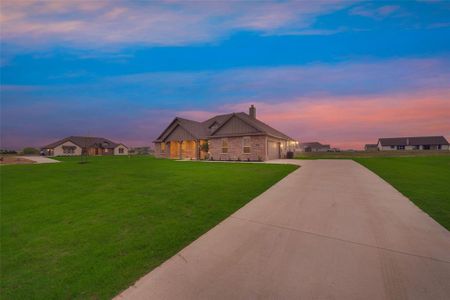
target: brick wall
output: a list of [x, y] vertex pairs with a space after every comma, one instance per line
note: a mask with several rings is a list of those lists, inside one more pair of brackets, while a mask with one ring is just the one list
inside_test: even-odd
[[168, 157], [169, 153], [169, 145], [166, 144], [165, 151], [166, 152], [161, 152], [161, 143], [155, 143], [155, 151], [154, 153], [155, 157], [160, 158], [164, 158]]
[[251, 149], [249, 154], [243, 153], [243, 137], [228, 137], [228, 153], [222, 153], [222, 138], [214, 138], [209, 140], [209, 148], [210, 156], [215, 160], [247, 160], [249, 159], [253, 161], [262, 160], [266, 160], [266, 136], [251, 136], [250, 141]]

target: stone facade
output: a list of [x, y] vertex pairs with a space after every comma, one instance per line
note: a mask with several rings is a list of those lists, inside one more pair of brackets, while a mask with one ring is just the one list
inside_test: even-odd
[[[69, 141], [65, 142], [60, 145], [56, 146], [53, 150], [53, 156], [77, 156], [81, 155], [82, 151], [82, 148], [75, 144]], [[70, 147], [74, 150], [69, 153], [63, 149], [67, 147]]]
[[[121, 144], [116, 147], [115, 147], [113, 151], [114, 155], [128, 155], [128, 148]], [[121, 149], [123, 150], [120, 150]]]
[[[209, 148], [208, 157], [213, 160], [252, 161], [263, 161], [276, 158], [286, 158], [288, 151], [295, 151], [295, 144], [291, 143], [288, 141], [267, 136], [268, 135], [259, 135], [255, 136], [223, 137], [212, 138], [208, 140]], [[187, 147], [182, 147], [181, 158], [178, 151], [179, 143], [171, 141], [165, 144], [165, 152], [161, 148], [162, 143], [155, 143], [155, 157], [159, 158], [188, 159], [204, 159], [207, 157], [205, 152], [198, 151], [197, 144], [200, 142], [186, 141], [182, 141]], [[268, 143], [279, 143], [279, 157], [274, 157], [269, 152]], [[244, 153], [244, 138], [249, 139], [250, 153]], [[227, 153], [223, 153], [222, 148], [222, 141], [225, 139], [228, 143], [228, 149]], [[174, 153], [176, 150], [177, 154], [171, 155], [170, 151], [171, 148]], [[200, 152], [200, 157], [196, 157], [195, 153]]]
[[210, 157], [214, 160], [240, 160], [244, 161], [249, 160], [254, 161], [263, 160], [267, 160], [266, 149], [266, 136], [250, 136], [250, 153], [244, 153], [244, 144], [243, 137], [229, 137], [225, 138], [228, 142], [228, 153], [222, 153], [222, 138], [214, 138], [209, 140], [209, 149]]
[[[286, 158], [288, 150], [294, 152], [296, 142], [288, 136], [267, 125], [256, 118], [256, 108], [252, 105], [249, 110], [249, 115], [243, 112], [219, 115], [202, 122], [176, 117], [154, 142], [155, 146], [155, 156], [159, 158], [184, 159], [205, 159], [229, 161], [262, 161], [271, 159]], [[200, 146], [204, 141], [208, 142], [209, 150]], [[224, 148], [224, 141], [226, 141], [226, 151]], [[167, 146], [163, 149], [163, 145]]]
[[154, 151], [155, 157], [160, 158], [167, 158], [167, 157], [166, 153], [169, 151], [162, 151], [162, 146], [160, 146], [164, 143], [155, 143], [155, 147]]

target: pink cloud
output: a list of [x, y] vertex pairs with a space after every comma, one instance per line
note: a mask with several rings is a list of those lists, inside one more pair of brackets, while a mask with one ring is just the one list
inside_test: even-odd
[[182, 112], [181, 115], [192, 117], [200, 121], [216, 113], [221, 113], [233, 111], [246, 111], [251, 103], [256, 105], [258, 118], [301, 141], [320, 141], [345, 149], [362, 149], [365, 143], [375, 143], [379, 137], [401, 136], [440, 135], [450, 136], [450, 90], [436, 90], [411, 93], [356, 97], [352, 96], [342, 97], [324, 96], [313, 101], [306, 98], [299, 98], [277, 103], [247, 102], [223, 106], [215, 112], [191, 111]]
[[276, 33], [293, 29], [298, 30], [309, 29], [316, 17], [352, 4], [346, 1], [317, 2], [313, 1], [271, 2], [263, 2], [256, 4], [249, 2], [194, 2], [172, 1], [161, 2], [101, 1], [24, 1], [4, 0], [0, 13], [1, 38], [25, 45], [42, 45], [69, 42], [73, 45], [87, 48], [135, 43], [150, 45], [180, 45], [203, 42], [213, 42], [230, 34], [235, 30], [253, 30], [265, 33]]
[[357, 6], [350, 10], [350, 14], [355, 15], [357, 15], [367, 17], [375, 19], [382, 19], [391, 15], [399, 11], [400, 10], [400, 6], [396, 5], [387, 5], [379, 7], [375, 7], [372, 5], [364, 5], [360, 6]]

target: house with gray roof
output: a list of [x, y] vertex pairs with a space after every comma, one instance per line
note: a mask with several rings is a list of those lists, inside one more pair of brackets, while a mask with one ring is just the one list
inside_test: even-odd
[[155, 156], [160, 158], [183, 159], [202, 159], [225, 160], [260, 161], [272, 159], [283, 158], [287, 156], [288, 151], [294, 151], [296, 142], [292, 138], [268, 125], [256, 118], [256, 108], [252, 105], [249, 109], [249, 114], [242, 112], [219, 115], [202, 122], [176, 117], [163, 131], [154, 142], [155, 146]]
[[43, 154], [49, 156], [65, 156], [88, 155], [128, 155], [128, 147], [122, 143], [117, 143], [105, 138], [99, 137], [73, 136], [70, 136], [40, 148]]
[[331, 149], [330, 145], [326, 144], [322, 144], [318, 142], [307, 142], [303, 143], [300, 143], [298, 147], [301, 153], [302, 152], [324, 152], [331, 151]]
[[378, 144], [365, 144], [364, 149], [364, 150], [369, 152], [373, 151], [377, 151], [379, 150], [378, 148]]
[[449, 143], [443, 136], [422, 136], [420, 137], [405, 137], [383, 138], [379, 138], [377, 145], [379, 150], [382, 151], [408, 150], [450, 150]]

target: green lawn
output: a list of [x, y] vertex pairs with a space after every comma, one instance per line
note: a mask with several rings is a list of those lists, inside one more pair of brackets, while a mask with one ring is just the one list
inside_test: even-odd
[[448, 151], [429, 150], [425, 151], [421, 150], [416, 151], [412, 150], [406, 151], [376, 151], [372, 152], [368, 151], [352, 151], [330, 152], [296, 152], [295, 158], [300, 159], [350, 159], [357, 158], [380, 157], [405, 157], [444, 156], [450, 156], [450, 152]]
[[389, 157], [367, 158], [354, 158], [354, 160], [365, 166], [387, 181], [443, 226], [450, 230], [450, 155], [445, 156], [413, 157]]
[[1, 299], [106, 299], [115, 295], [167, 259], [296, 168], [290, 165], [238, 164], [167, 161], [145, 157], [98, 157], [89, 159], [88, 164], [78, 164], [79, 158], [64, 158], [60, 164], [1, 166], [1, 255]]

